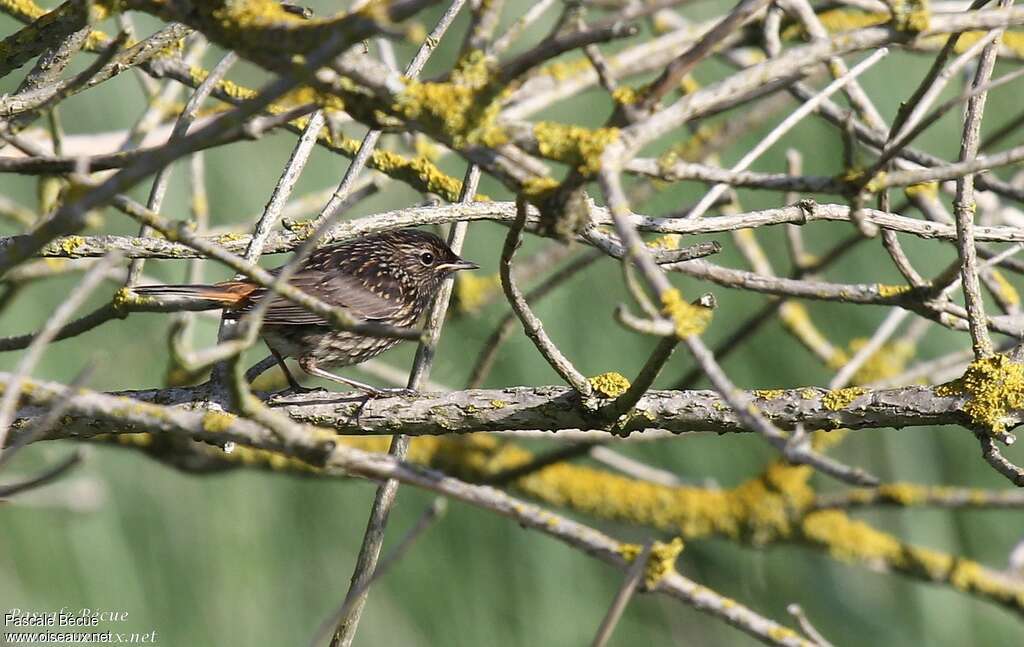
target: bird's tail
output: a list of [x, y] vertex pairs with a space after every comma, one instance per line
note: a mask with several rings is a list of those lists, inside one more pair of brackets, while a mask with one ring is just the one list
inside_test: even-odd
[[251, 293], [259, 287], [250, 283], [238, 281], [230, 281], [211, 285], [207, 284], [147, 285], [132, 287], [133, 292], [144, 298], [153, 298], [164, 304], [180, 304], [184, 310], [234, 309], [243, 305]]

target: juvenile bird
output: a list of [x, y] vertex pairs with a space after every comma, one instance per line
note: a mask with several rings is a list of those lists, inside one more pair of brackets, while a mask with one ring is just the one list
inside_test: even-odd
[[[351, 241], [326, 245], [315, 250], [289, 280], [290, 284], [331, 305], [346, 308], [357, 319], [403, 327], [414, 325], [449, 275], [459, 270], [477, 269], [478, 265], [460, 258], [436, 235], [415, 228], [367, 235]], [[224, 309], [228, 319], [237, 319], [251, 311], [263, 300], [269, 298], [260, 333], [294, 390], [301, 388], [284, 363], [284, 358], [293, 357], [307, 374], [374, 392], [373, 387], [327, 372], [324, 367], [341, 367], [361, 363], [391, 348], [401, 340], [390, 338], [370, 337], [335, 329], [323, 318], [248, 280], [237, 280], [208, 285], [175, 285], [139, 286], [134, 289], [139, 295], [166, 298], [183, 297], [201, 301], [189, 309]], [[284, 268], [269, 270], [275, 275]]]

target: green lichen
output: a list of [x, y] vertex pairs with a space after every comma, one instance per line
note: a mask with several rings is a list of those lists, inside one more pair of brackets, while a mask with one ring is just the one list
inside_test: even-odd
[[968, 397], [963, 406], [963, 411], [975, 426], [988, 432], [993, 435], [1001, 435], [1007, 431], [1007, 425], [1016, 422], [1011, 411], [1024, 408], [1024, 365], [1015, 362], [1003, 354], [976, 360], [969, 365], [963, 376], [954, 381], [935, 387], [936, 394], [945, 397], [962, 395]]
[[607, 398], [616, 398], [626, 393], [630, 387], [630, 381], [618, 372], [606, 372], [587, 379], [594, 390], [599, 396]]
[[822, 399], [822, 403], [829, 411], [838, 411], [846, 408], [858, 398], [866, 394], [867, 390], [861, 387], [849, 387], [841, 389], [835, 390], [827, 392]]

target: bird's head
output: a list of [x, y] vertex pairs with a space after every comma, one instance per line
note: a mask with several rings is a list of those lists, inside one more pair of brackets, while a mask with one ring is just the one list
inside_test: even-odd
[[397, 284], [404, 293], [426, 299], [431, 298], [440, 287], [444, 279], [459, 270], [478, 269], [478, 265], [461, 258], [451, 250], [444, 240], [431, 233], [414, 229], [406, 229], [369, 235], [350, 243], [359, 247], [359, 253], [352, 255], [360, 261], [355, 271], [364, 281]]

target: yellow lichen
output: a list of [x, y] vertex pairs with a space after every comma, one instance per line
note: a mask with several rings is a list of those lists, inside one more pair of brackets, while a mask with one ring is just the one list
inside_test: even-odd
[[880, 496], [893, 501], [905, 506], [913, 505], [923, 500], [925, 494], [924, 489], [914, 484], [898, 483], [881, 484], [877, 489]]
[[[852, 383], [856, 385], [868, 384], [897, 376], [904, 371], [907, 361], [911, 359], [916, 351], [914, 345], [905, 341], [897, 341], [892, 343], [884, 344], [863, 363], [853, 376]], [[867, 344], [869, 340], [862, 338], [851, 340], [849, 346], [851, 353], [857, 353]]]
[[995, 269], [991, 269], [989, 275], [993, 283], [993, 288], [1003, 302], [1012, 306], [1020, 305], [1021, 302], [1019, 294], [1015, 288], [1008, 280], [1003, 273]]
[[56, 245], [63, 254], [69, 257], [75, 257], [77, 252], [85, 243], [85, 239], [80, 236], [67, 236], [56, 241]]
[[[824, 11], [818, 14], [819, 19], [828, 32], [837, 33], [859, 29], [865, 27], [881, 25], [889, 21], [891, 17], [887, 14], [879, 12], [865, 12], [860, 10], [843, 8]], [[782, 31], [782, 37], [787, 40], [793, 40], [797, 38], [806, 36], [806, 32], [802, 24], [793, 24]]]
[[567, 62], [557, 61], [549, 64], [541, 68], [538, 73], [549, 76], [559, 81], [563, 81], [592, 68], [589, 58], [582, 57]]
[[543, 157], [573, 166], [583, 175], [593, 175], [600, 170], [601, 156], [606, 146], [619, 138], [619, 128], [607, 128], [589, 129], [577, 126], [550, 122], [537, 122], [532, 131], [537, 141], [539, 152]]
[[[675, 572], [675, 563], [684, 548], [684, 543], [682, 537], [677, 537], [666, 543], [657, 541], [652, 544], [645, 568], [644, 582], [647, 589], [653, 589], [666, 575]], [[635, 544], [621, 544], [617, 550], [627, 562], [633, 562], [643, 551], [642, 546]]]
[[769, 389], [767, 390], [756, 390], [752, 392], [756, 397], [768, 400], [781, 398], [785, 393], [785, 391], [781, 389]]
[[631, 105], [636, 104], [639, 100], [639, 94], [635, 89], [627, 85], [623, 85], [616, 88], [612, 93], [612, 97], [615, 102], [622, 105]]
[[817, 392], [813, 389], [809, 388], [805, 388], [800, 391], [800, 395], [803, 400], [809, 400], [813, 399], [817, 396]]
[[648, 247], [653, 249], [674, 250], [679, 249], [683, 237], [679, 234], [667, 234], [647, 243]]
[[876, 287], [879, 296], [883, 298], [891, 298], [908, 293], [912, 288], [907, 285], [891, 285], [878, 283]]
[[496, 94], [489, 86], [493, 61], [480, 51], [474, 51], [462, 58], [452, 74], [449, 82], [431, 82], [409, 81], [393, 107], [394, 112], [405, 118], [422, 122], [437, 129], [449, 138], [454, 146], [461, 148], [474, 144], [480, 144], [490, 147], [500, 146], [508, 141], [506, 133], [495, 123], [500, 107]]
[[892, 21], [894, 28], [900, 31], [917, 33], [928, 30], [930, 19], [928, 0], [892, 0], [890, 5], [893, 16]]
[[942, 396], [968, 396], [962, 410], [974, 425], [994, 435], [1006, 433], [1007, 425], [1016, 422], [1010, 412], [1024, 407], [1024, 365], [1014, 362], [1005, 355], [997, 355], [987, 358], [976, 360], [969, 365], [963, 376], [954, 381], [935, 387], [936, 394]]
[[861, 387], [849, 387], [841, 389], [828, 391], [822, 398], [822, 403], [829, 411], [838, 411], [846, 408], [858, 398], [866, 394], [867, 390]]
[[599, 396], [607, 398], [616, 398], [626, 393], [630, 387], [630, 381], [618, 372], [606, 372], [588, 379], [591, 386]]
[[522, 186], [522, 190], [523, 194], [534, 202], [544, 199], [559, 187], [559, 182], [553, 178], [549, 177], [544, 177], [532, 176], [523, 181]]
[[813, 353], [827, 360], [830, 366], [834, 368], [839, 368], [847, 362], [848, 358], [842, 350], [835, 348], [814, 324], [806, 307], [802, 304], [788, 300], [779, 307], [779, 319], [784, 328]]
[[435, 163], [439, 159], [443, 152], [441, 148], [429, 138], [421, 134], [417, 134], [414, 138], [414, 149], [417, 155]]
[[134, 308], [145, 305], [154, 304], [158, 300], [154, 297], [142, 296], [137, 294], [127, 287], [123, 287], [114, 294], [111, 304], [115, 311], [122, 313], [131, 311]]
[[679, 160], [691, 162], [697, 162], [704, 159], [709, 146], [721, 133], [724, 126], [720, 121], [712, 124], [701, 124], [691, 136], [681, 143], [674, 146], [665, 154], [659, 158], [659, 167], [664, 174], [666, 168], [672, 165]]
[[455, 285], [455, 294], [459, 310], [466, 313], [474, 313], [491, 300], [501, 289], [501, 280], [498, 274], [479, 276], [464, 272], [458, 274]]
[[908, 198], [913, 198], [917, 196], [932, 198], [937, 198], [939, 188], [937, 182], [928, 182], [926, 183], [915, 184], [905, 187], [904, 192]]
[[232, 425], [237, 417], [233, 414], [220, 411], [208, 411], [203, 415], [202, 426], [205, 431], [213, 433], [219, 433], [227, 431]]
[[705, 330], [711, 319], [712, 309], [687, 303], [683, 298], [679, 290], [673, 288], [665, 291], [661, 296], [662, 313], [674, 321], [676, 335], [681, 339], [691, 335], [699, 335]]
[[422, 43], [426, 40], [428, 33], [423, 24], [415, 21], [410, 21], [405, 27], [404, 36], [410, 43], [418, 45]]
[[691, 74], [687, 74], [680, 80], [680, 91], [684, 94], [691, 94], [699, 90], [701, 86]]

